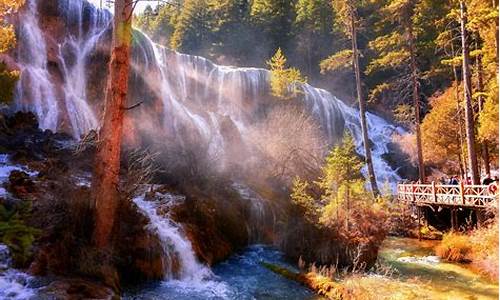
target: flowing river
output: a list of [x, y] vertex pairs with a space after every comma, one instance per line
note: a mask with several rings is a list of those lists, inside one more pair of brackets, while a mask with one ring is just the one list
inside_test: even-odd
[[178, 300], [227, 299], [300, 299], [319, 299], [311, 291], [295, 282], [286, 279], [266, 269], [261, 263], [266, 262], [293, 269], [294, 267], [284, 260], [282, 253], [271, 247], [262, 245], [253, 245], [238, 254], [234, 255], [226, 261], [217, 265], [212, 269], [213, 273], [212, 278], [201, 281], [171, 281], [157, 282], [133, 288], [126, 292], [123, 299], [174, 299]]
[[377, 287], [377, 292], [381, 299], [499, 299], [498, 284], [491, 281], [471, 270], [467, 265], [443, 262], [434, 253], [434, 248], [440, 241], [419, 241], [415, 239], [389, 237], [384, 243], [379, 255], [380, 259], [395, 269], [395, 274], [390, 277], [377, 279], [384, 282]]

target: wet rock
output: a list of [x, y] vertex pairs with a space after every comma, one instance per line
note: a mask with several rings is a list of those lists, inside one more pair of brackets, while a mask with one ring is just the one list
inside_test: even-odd
[[112, 289], [99, 283], [83, 279], [64, 279], [55, 281], [42, 289], [37, 296], [37, 299], [68, 300], [93, 299], [106, 300], [119, 299], [119, 296], [114, 293]]
[[10, 173], [8, 187], [7, 187], [10, 192], [17, 197], [23, 199], [26, 195], [34, 192], [34, 185], [33, 181], [30, 177], [30, 175], [23, 171], [14, 170]]

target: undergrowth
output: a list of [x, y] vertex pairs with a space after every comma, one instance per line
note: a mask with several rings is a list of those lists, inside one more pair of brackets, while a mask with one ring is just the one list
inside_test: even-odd
[[498, 223], [496, 222], [488, 226], [466, 232], [452, 232], [444, 234], [442, 241], [435, 249], [437, 255], [446, 260], [456, 262], [471, 262], [474, 268], [496, 281], [498, 280], [498, 261], [499, 257], [498, 253], [499, 249], [498, 240]]
[[32, 255], [32, 246], [35, 239], [39, 232], [39, 230], [29, 226], [25, 222], [31, 211], [31, 206], [29, 202], [23, 202], [8, 208], [4, 205], [0, 203], [0, 241], [9, 248], [13, 261], [16, 266], [24, 266], [29, 262]]

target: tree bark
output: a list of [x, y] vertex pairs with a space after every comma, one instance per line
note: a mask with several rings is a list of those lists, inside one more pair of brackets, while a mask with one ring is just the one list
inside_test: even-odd
[[[459, 155], [460, 174], [461, 178], [466, 178], [467, 174], [466, 170], [467, 168], [465, 160], [464, 148], [463, 136], [464, 136], [462, 129], [462, 111], [460, 98], [459, 83], [457, 67], [454, 64], [452, 67], [454, 77], [455, 85], [455, 95], [457, 107], [458, 121], [459, 128], [458, 135], [458, 140], [460, 147]], [[451, 46], [452, 54], [455, 55], [454, 45], [452, 41]]]
[[425, 173], [423, 157], [422, 142], [420, 124], [420, 100], [418, 86], [418, 74], [416, 60], [416, 52], [415, 47], [412, 21], [408, 21], [408, 42], [410, 57], [411, 77], [413, 89], [412, 93], [415, 112], [415, 130], [416, 134], [417, 154], [418, 169], [420, 182], [425, 183]]
[[110, 246], [111, 236], [119, 202], [119, 196], [118, 192], [121, 148], [123, 126], [124, 108], [127, 97], [129, 69], [131, 35], [132, 31], [132, 20], [133, 0], [116, 0], [114, 5], [115, 9], [111, 60], [109, 64], [109, 73], [103, 119], [99, 134], [99, 140], [95, 160], [92, 190], [95, 207], [95, 226], [93, 236], [94, 244], [99, 248], [106, 248]]
[[357, 96], [359, 105], [361, 128], [363, 140], [363, 144], [365, 152], [365, 161], [367, 166], [369, 179], [372, 191], [374, 197], [377, 197], [380, 193], [377, 184], [374, 170], [373, 163], [369, 141], [368, 134], [368, 128], [366, 118], [366, 102], [362, 95], [362, 91], [360, 74], [359, 59], [357, 41], [357, 30], [354, 15], [352, 15], [351, 18], [352, 49], [353, 55], [353, 63], [356, 81]]
[[464, 1], [460, 1], [461, 23], [462, 51], [463, 61], [463, 77], [464, 95], [465, 107], [466, 129], [466, 135], [468, 154], [468, 162], [473, 184], [478, 184], [480, 183], [475, 146], [474, 117], [472, 106], [471, 72], [470, 69], [469, 44], [468, 32], [466, 28], [467, 20], [467, 10]]
[[[482, 60], [481, 55], [478, 55], [476, 59], [477, 75], [477, 87], [479, 94], [478, 100], [479, 112], [483, 111], [484, 101], [485, 101], [484, 97], [481, 93], [485, 92], [484, 91], [483, 71], [482, 64]], [[491, 175], [491, 173], [489, 161], [489, 157], [488, 144], [486, 140], [481, 141], [481, 154], [485, 173], [489, 178]]]

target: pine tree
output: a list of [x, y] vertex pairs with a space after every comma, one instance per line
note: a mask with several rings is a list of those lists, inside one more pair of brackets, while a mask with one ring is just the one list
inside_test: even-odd
[[298, 0], [295, 6], [295, 18], [293, 25], [294, 42], [296, 55], [304, 59], [305, 64], [304, 68], [308, 74], [312, 74], [317, 71], [317, 61], [329, 53], [330, 49], [323, 46], [332, 42], [333, 33], [332, 29], [333, 17], [331, 2], [322, 0]]
[[300, 91], [295, 83], [305, 83], [306, 79], [302, 77], [302, 76], [299, 70], [295, 68], [289, 68], [287, 65], [287, 60], [282, 51], [279, 47], [275, 54], [267, 63], [270, 69], [271, 75], [270, 84], [271, 90], [271, 94], [277, 98], [284, 100], [288, 100], [296, 96]]
[[363, 95], [362, 88], [358, 43], [357, 39], [358, 29], [360, 21], [357, 13], [359, 2], [354, 0], [336, 0], [332, 2], [338, 21], [341, 25], [346, 36], [351, 39], [351, 50], [343, 50], [329, 58], [323, 64], [323, 69], [334, 70], [337, 68], [346, 66], [346, 59], [350, 60], [352, 64], [356, 82], [357, 99], [359, 107], [360, 115], [361, 128], [365, 153], [365, 161], [367, 166], [369, 179], [374, 197], [379, 196], [379, 191], [376, 180], [373, 164], [369, 139], [368, 134], [368, 127], [366, 119], [366, 101]]
[[[401, 90], [400, 95], [411, 95], [413, 104], [414, 118], [414, 128], [416, 136], [418, 173], [421, 182], [425, 182], [425, 174], [422, 147], [422, 142], [420, 126], [421, 114], [419, 83], [420, 75], [417, 63], [417, 52], [415, 27], [417, 23], [417, 16], [425, 13], [424, 9], [427, 8], [424, 1], [410, 0], [389, 0], [382, 10], [385, 22], [394, 25], [395, 30], [377, 38], [370, 42], [370, 48], [379, 55], [371, 61], [367, 69], [367, 74], [372, 74], [379, 70], [396, 69], [402, 68], [406, 74], [397, 81], [388, 85], [392, 88]], [[412, 90], [405, 90], [410, 86]]]
[[174, 49], [186, 51], [200, 49], [208, 37], [207, 8], [207, 0], [184, 0], [179, 16], [175, 20], [176, 23], [174, 29], [170, 42], [170, 47]]
[[281, 46], [287, 46], [291, 35], [291, 30], [293, 18], [293, 5], [294, 1], [286, 0], [254, 0], [251, 5], [250, 16], [253, 24], [260, 33], [260, 40], [267, 42], [270, 49], [273, 50]]

